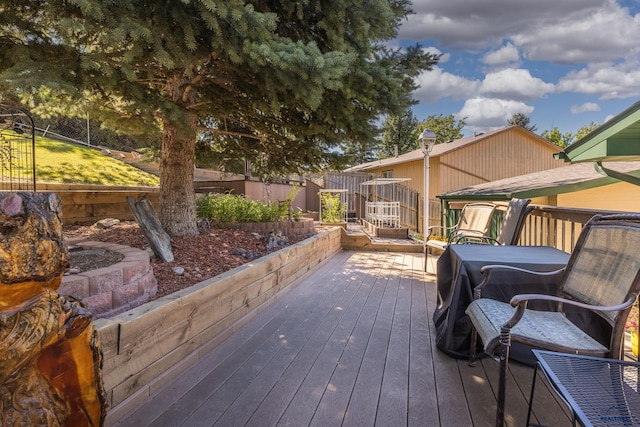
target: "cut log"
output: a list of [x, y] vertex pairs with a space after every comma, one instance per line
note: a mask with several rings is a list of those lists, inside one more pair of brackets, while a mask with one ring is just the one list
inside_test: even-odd
[[127, 196], [127, 202], [141, 230], [154, 254], [165, 262], [173, 262], [174, 258], [170, 241], [170, 237], [163, 228], [160, 222], [156, 212], [149, 200], [145, 196], [137, 202], [132, 196]]

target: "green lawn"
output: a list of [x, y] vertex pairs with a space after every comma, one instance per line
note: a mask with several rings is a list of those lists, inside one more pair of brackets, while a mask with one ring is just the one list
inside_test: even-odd
[[140, 170], [122, 161], [103, 155], [99, 149], [90, 148], [71, 143], [65, 143], [44, 137], [36, 137], [35, 159], [36, 167], [36, 178], [38, 182], [66, 183], [135, 186], [159, 186], [159, 177]]

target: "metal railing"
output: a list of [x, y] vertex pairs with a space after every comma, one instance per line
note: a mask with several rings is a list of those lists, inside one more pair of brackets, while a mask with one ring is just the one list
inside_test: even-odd
[[33, 129], [34, 125], [32, 117], [25, 111], [19, 108], [9, 105], [0, 104], [0, 183], [3, 191], [35, 191], [36, 187], [35, 140]]

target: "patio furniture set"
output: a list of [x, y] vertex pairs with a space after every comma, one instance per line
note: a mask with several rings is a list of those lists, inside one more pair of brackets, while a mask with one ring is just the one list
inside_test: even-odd
[[[490, 218], [470, 225], [469, 219], [475, 216], [475, 208], [484, 213], [491, 210], [489, 205], [476, 206], [468, 205], [462, 210], [460, 222], [450, 233], [442, 254], [438, 261], [438, 306], [433, 316], [438, 348], [452, 357], [469, 358], [469, 366], [474, 366], [478, 351], [497, 356], [500, 363], [500, 372], [496, 421], [497, 426], [504, 426], [507, 374], [509, 359], [532, 365], [543, 372], [552, 388], [568, 406], [575, 426], [576, 420], [583, 425], [640, 425], [640, 398], [637, 391], [640, 380], [640, 364], [624, 361], [624, 328], [627, 316], [640, 291], [640, 214], [595, 215], [583, 228], [571, 255], [551, 247], [535, 246], [516, 246], [527, 212], [528, 201], [515, 200], [510, 203], [504, 216], [501, 235], [495, 240], [486, 236]], [[531, 413], [535, 374], [528, 408]]]

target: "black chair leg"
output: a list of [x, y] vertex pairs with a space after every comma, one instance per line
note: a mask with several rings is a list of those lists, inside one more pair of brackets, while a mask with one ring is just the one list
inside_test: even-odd
[[539, 365], [539, 363], [536, 363], [533, 375], [532, 385], [531, 389], [529, 402], [527, 415], [526, 426], [527, 427], [531, 425], [530, 421], [531, 421], [532, 408], [535, 390], [535, 388], [537, 376]]
[[500, 377], [498, 383], [498, 398], [496, 414], [496, 427], [504, 427], [504, 409], [507, 393], [507, 372], [509, 368], [509, 355], [510, 341], [508, 336], [506, 344], [501, 338], [500, 351]]
[[470, 347], [469, 360], [468, 364], [471, 368], [476, 366], [476, 358], [477, 338], [478, 334], [476, 329], [472, 324], [471, 341]]

